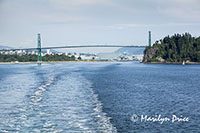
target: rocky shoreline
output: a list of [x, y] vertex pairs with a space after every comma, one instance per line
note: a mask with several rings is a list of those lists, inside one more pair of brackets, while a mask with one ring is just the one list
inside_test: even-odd
[[[181, 62], [142, 62], [145, 64], [172, 64], [179, 65], [183, 65], [183, 63]], [[185, 65], [199, 65], [200, 63], [200, 62], [186, 62]]]

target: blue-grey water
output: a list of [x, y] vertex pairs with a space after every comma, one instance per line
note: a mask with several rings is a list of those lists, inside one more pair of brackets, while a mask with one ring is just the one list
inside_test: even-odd
[[[111, 133], [116, 132], [125, 133], [142, 132], [146, 133], [175, 132], [187, 133], [192, 132], [200, 132], [200, 65], [164, 65], [142, 64], [135, 62], [101, 62], [97, 63], [93, 62], [86, 63], [56, 63], [42, 64], [40, 67], [35, 64], [0, 64], [0, 132], [65, 132], [69, 133], [78, 132]], [[141, 121], [141, 115], [155, 118], [159, 115], [172, 119], [173, 114], [180, 118], [188, 117], [190, 121], [166, 121], [161, 124], [159, 121]], [[132, 119], [133, 114], [138, 119]]]

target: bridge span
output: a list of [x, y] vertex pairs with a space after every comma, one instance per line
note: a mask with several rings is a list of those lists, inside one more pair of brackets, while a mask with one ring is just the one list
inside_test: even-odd
[[41, 53], [42, 49], [57, 49], [68, 48], [66, 49], [74, 48], [78, 48], [93, 47], [129, 47], [140, 48], [144, 48], [148, 46], [132, 45], [118, 45], [110, 44], [104, 45], [106, 44], [98, 45], [97, 44], [91, 45], [75, 45], [59, 46], [43, 47], [41, 47], [41, 38], [39, 33], [38, 35], [38, 37], [37, 42], [38, 40], [37, 48], [24, 48], [8, 49], [1, 49], [0, 51], [10, 51], [25, 50], [37, 50], [38, 52], [37, 57], [37, 61], [40, 62], [42, 61], [42, 57]]
[[[44, 47], [40, 47], [42, 48], [41, 49], [57, 49], [68, 48], [66, 49], [75, 48], [83, 48], [88, 47], [86, 48], [91, 47], [131, 47], [140, 48], [144, 48], [147, 46], [132, 45], [112, 45], [114, 44], [102, 45], [101, 44], [99, 45], [94, 44], [96, 45], [91, 44], [93, 45], [73, 45], [59, 46]], [[40, 49], [40, 48], [18, 48], [14, 49], [1, 49], [0, 51], [10, 51], [25, 50], [36, 50]]]

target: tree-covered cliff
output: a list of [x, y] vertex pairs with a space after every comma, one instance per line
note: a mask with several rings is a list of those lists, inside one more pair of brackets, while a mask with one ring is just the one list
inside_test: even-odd
[[144, 52], [144, 57], [143, 62], [172, 62], [176, 63], [185, 61], [188, 62], [200, 62], [200, 37], [192, 37], [191, 34], [187, 33], [183, 34], [176, 34], [170, 37], [171, 36], [167, 36], [160, 40], [155, 42], [152, 47], [146, 47], [145, 51]]

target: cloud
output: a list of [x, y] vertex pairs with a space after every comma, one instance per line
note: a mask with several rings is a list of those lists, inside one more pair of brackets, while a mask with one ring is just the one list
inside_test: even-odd
[[83, 21], [88, 19], [87, 17], [81, 16], [72, 15], [68, 14], [60, 13], [50, 13], [52, 14], [47, 14], [37, 15], [40, 16], [40, 19], [43, 20], [43, 24], [66, 24], [70, 23]]
[[198, 0], [173, 0], [161, 1], [155, 0], [157, 1], [154, 1], [156, 5], [157, 3], [157, 9], [161, 14], [176, 17], [174, 18], [179, 18], [187, 20], [200, 21], [199, 15], [200, 13], [200, 1]]
[[[68, 10], [80, 10], [80, 8], [82, 8], [86, 6], [97, 5], [97, 4], [101, 4], [106, 2], [106, 0], [53, 0], [49, 0], [49, 2], [54, 8]], [[108, 1], [110, 0], [107, 0]]]
[[116, 25], [106, 26], [107, 29], [114, 29], [121, 30], [129, 28], [133, 28], [146, 27], [153, 26], [155, 25], [143, 24], [114, 24]]
[[26, 41], [22, 41], [17, 44], [21, 47], [29, 47], [34, 46], [36, 42], [34, 41], [36, 40], [24, 40]]
[[111, 29], [122, 30], [130, 28], [143, 28], [147, 27], [145, 28], [152, 27], [170, 27], [185, 26], [200, 26], [200, 23], [167, 23], [163, 24], [117, 24], [109, 26], [106, 26], [107, 29]]
[[[200, 0], [123, 0], [51, 0], [42, 0], [38, 1], [32, 0], [0, 0], [0, 22], [1, 26], [0, 35], [1, 35], [0, 42], [4, 42], [8, 44], [13, 44], [13, 42], [24, 46], [33, 43], [23, 40], [29, 40], [39, 31], [46, 36], [48, 42], [76, 42], [80, 43], [95, 42], [113, 42], [117, 43], [126, 42], [132, 39], [132, 34], [135, 34], [136, 41], [139, 43], [147, 41], [142, 37], [144, 31], [150, 29], [156, 31], [158, 35], [168, 34], [174, 32], [181, 32], [186, 30], [194, 34], [199, 35], [200, 19], [199, 15], [200, 13]], [[131, 29], [133, 30], [126, 30]]]

